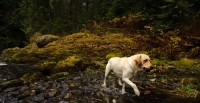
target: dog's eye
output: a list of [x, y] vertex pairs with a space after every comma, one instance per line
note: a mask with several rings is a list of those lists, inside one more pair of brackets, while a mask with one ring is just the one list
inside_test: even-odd
[[145, 59], [144, 62], [147, 62], [149, 60]]

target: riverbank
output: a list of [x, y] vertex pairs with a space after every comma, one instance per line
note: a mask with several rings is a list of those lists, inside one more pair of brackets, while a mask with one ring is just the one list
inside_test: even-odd
[[[17, 83], [10, 84], [0, 89], [0, 102], [9, 103], [17, 103], [26, 102], [30, 103], [35, 102], [50, 103], [48, 102], [59, 103], [102, 103], [109, 103], [107, 102], [114, 103], [144, 103], [148, 102], [159, 103], [166, 103], [170, 102], [177, 103], [189, 103], [187, 102], [198, 103], [200, 100], [198, 95], [196, 98], [180, 95], [176, 95], [178, 94], [178, 88], [180, 88], [178, 84], [180, 78], [195, 78], [193, 77], [199, 73], [187, 74], [180, 76], [176, 75], [183, 72], [175, 71], [178, 74], [170, 73], [169, 71], [161, 72], [156, 73], [157, 77], [155, 79], [157, 80], [150, 80], [152, 77], [151, 73], [144, 76], [142, 72], [138, 74], [138, 78], [135, 82], [141, 92], [141, 97], [136, 97], [131, 87], [130, 86], [126, 86], [127, 94], [123, 95], [121, 93], [121, 87], [117, 84], [117, 80], [112, 74], [108, 79], [108, 88], [104, 89], [101, 87], [104, 76], [104, 71], [96, 69], [97, 70], [89, 69], [83, 72], [76, 72], [70, 74], [66, 72], [62, 72], [57, 74], [55, 74], [48, 76], [37, 76], [37, 80], [31, 83], [26, 82], [22, 80]], [[1, 84], [12, 80], [17, 79], [17, 77], [23, 76], [25, 72], [21, 74], [17, 74], [23, 69], [33, 67], [28, 65], [18, 65], [16, 64], [11, 66], [4, 66], [0, 68], [1, 72], [0, 74], [1, 78], [5, 78], [3, 83], [1, 79]], [[32, 72], [33, 74], [37, 75], [37, 70]], [[15, 72], [12, 70], [15, 69]]]

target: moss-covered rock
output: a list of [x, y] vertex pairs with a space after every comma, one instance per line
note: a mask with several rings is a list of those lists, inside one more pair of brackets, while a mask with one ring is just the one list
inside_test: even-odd
[[31, 83], [37, 80], [38, 76], [37, 78], [34, 74], [28, 73], [27, 73], [23, 75], [20, 79], [24, 81], [24, 83]]
[[58, 62], [54, 68], [54, 70], [58, 72], [59, 70], [59, 72], [62, 71], [78, 71], [82, 69], [81, 66], [83, 62], [82, 58], [77, 56], [70, 56], [65, 59]]
[[53, 74], [50, 76], [52, 79], [57, 79], [62, 77], [65, 76], [69, 75], [69, 73], [67, 72], [61, 72]]
[[[23, 48], [12, 48], [6, 49], [3, 51], [1, 55], [3, 59], [3, 61], [9, 62], [20, 63], [30, 63], [39, 66], [40, 70], [44, 72], [48, 72], [53, 73], [51, 72], [70, 71], [78, 71], [86, 69], [89, 65], [90, 68], [104, 67], [101, 65], [105, 65], [107, 60], [108, 59], [113, 56], [128, 56], [132, 55], [136, 53], [137, 47], [135, 47], [136, 43], [136, 41], [130, 37], [123, 34], [111, 34], [99, 35], [84, 33], [77, 33], [61, 37], [59, 37], [51, 35], [51, 36], [56, 38], [53, 41], [49, 39], [47, 35], [43, 35], [42, 37], [40, 33], [35, 33], [35, 35], [34, 36], [30, 38], [30, 44], [27, 46]], [[43, 48], [37, 48], [38, 44], [35, 42], [39, 41], [43, 41], [38, 39], [41, 37], [43, 40], [46, 36], [48, 43], [44, 40], [46, 42], [45, 45], [41, 46]], [[112, 55], [115, 54], [117, 55]]]
[[3, 50], [2, 55], [1, 53], [2, 60], [8, 62], [9, 61], [13, 61], [12, 58], [13, 55], [21, 50], [19, 47], [14, 47], [16, 48], [10, 48]]
[[14, 80], [5, 81], [7, 82], [0, 83], [0, 89], [2, 89], [2, 88], [11, 86], [21, 84], [23, 83], [23, 80], [19, 79], [12, 79]]

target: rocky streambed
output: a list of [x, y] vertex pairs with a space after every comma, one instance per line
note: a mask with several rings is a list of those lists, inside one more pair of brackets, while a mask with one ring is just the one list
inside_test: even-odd
[[[141, 92], [141, 96], [139, 97], [135, 96], [134, 92], [130, 86], [127, 86], [126, 89], [127, 93], [123, 95], [121, 93], [121, 87], [117, 83], [116, 79], [113, 75], [108, 78], [108, 88], [105, 89], [101, 87], [104, 76], [104, 70], [97, 70], [99, 69], [94, 70], [88, 69], [84, 71], [72, 73], [64, 72], [59, 73], [47, 76], [40, 74], [37, 70], [37, 68], [29, 65], [10, 64], [8, 65], [0, 66], [0, 103], [170, 103], [168, 102], [177, 103], [199, 103], [200, 101], [199, 95], [195, 98], [184, 97], [172, 94], [178, 92], [169, 92], [176, 89], [180, 87], [176, 83], [177, 75], [172, 75], [168, 77], [171, 78], [175, 78], [172, 83], [169, 78], [165, 82], [163, 74], [167, 74], [165, 72], [161, 72], [157, 73], [157, 77], [149, 80], [148, 76], [146, 76], [141, 73], [138, 74], [138, 80], [135, 82]], [[35, 76], [35, 79], [30, 82], [26, 80], [30, 76], [23, 76], [28, 73], [29, 74], [34, 74], [31, 76]], [[176, 71], [176, 73], [180, 73]]]

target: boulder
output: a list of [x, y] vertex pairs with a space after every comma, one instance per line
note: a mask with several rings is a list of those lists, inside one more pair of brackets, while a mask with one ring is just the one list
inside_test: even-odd
[[49, 43], [54, 41], [58, 39], [59, 37], [54, 35], [48, 34], [50, 35], [44, 35], [37, 37], [36, 42], [36, 44], [38, 48], [42, 48]]

